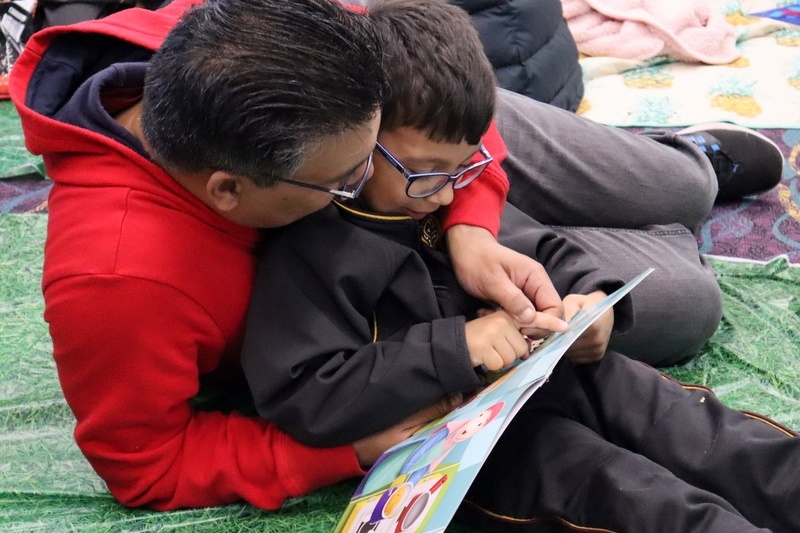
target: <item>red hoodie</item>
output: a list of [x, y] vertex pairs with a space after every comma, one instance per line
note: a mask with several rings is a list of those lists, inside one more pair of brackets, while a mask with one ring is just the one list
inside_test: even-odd
[[[327, 449], [311, 448], [296, 442], [269, 422], [236, 414], [196, 411], [190, 404], [205, 374], [238, 379], [241, 342], [255, 266], [256, 230], [231, 223], [206, 206], [139, 151], [115, 138], [59, 119], [59, 109], [78, 93], [77, 86], [99, 69], [97, 59], [117, 47], [148, 53], [156, 49], [186, 8], [198, 0], [177, 0], [162, 10], [130, 9], [104, 19], [45, 30], [31, 37], [12, 71], [10, 93], [20, 115], [29, 151], [43, 156], [48, 174], [53, 180], [43, 278], [45, 314], [53, 341], [54, 355], [65, 397], [76, 418], [75, 437], [79, 447], [117, 499], [128, 506], [147, 506], [161, 510], [222, 504], [242, 499], [260, 508], [276, 509], [289, 497], [302, 495], [322, 486], [362, 473], [351, 446]], [[452, 203], [447, 224], [466, 223], [485, 227], [496, 234], [508, 184], [497, 162]], [[485, 143], [498, 161], [505, 156], [505, 148], [493, 127]], [[101, 46], [72, 48], [72, 44], [106, 35]], [[69, 63], [69, 74], [64, 76], [64, 63]]]

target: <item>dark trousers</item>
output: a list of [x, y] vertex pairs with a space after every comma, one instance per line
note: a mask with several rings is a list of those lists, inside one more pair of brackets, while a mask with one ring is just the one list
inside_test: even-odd
[[610, 348], [655, 366], [671, 365], [694, 356], [718, 327], [722, 311], [721, 294], [711, 267], [699, 253], [694, 233], [711, 210], [718, 189], [717, 178], [707, 158], [693, 143], [671, 131], [650, 131], [635, 135], [624, 129], [606, 126], [554, 107], [502, 89], [498, 91], [496, 123], [510, 153], [502, 165], [510, 180], [509, 203], [559, 234], [581, 245], [595, 261], [599, 272], [628, 280], [651, 266], [656, 270], [630, 294], [637, 314], [634, 329], [611, 339]]
[[458, 517], [481, 531], [553, 532], [558, 531], [608, 531], [638, 533], [677, 533], [800, 532], [800, 438], [773, 422], [724, 407], [706, 388], [681, 386], [650, 367], [610, 351], [600, 363], [578, 366], [562, 360], [549, 380], [520, 411], [504, 433], [470, 489]]

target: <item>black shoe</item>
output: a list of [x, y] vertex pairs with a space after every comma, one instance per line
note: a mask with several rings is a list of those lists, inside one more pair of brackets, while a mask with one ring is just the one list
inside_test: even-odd
[[772, 141], [760, 133], [737, 125], [726, 123], [707, 123], [683, 129], [677, 133], [698, 146], [709, 159], [718, 178], [719, 188], [717, 199], [722, 201], [739, 199], [744, 196], [760, 193], [772, 189], [780, 182], [783, 172], [784, 158], [778, 146]]

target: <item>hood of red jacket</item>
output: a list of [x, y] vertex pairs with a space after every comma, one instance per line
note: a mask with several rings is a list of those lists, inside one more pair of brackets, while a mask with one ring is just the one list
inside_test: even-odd
[[114, 60], [114, 52], [117, 47], [129, 50], [138, 47], [145, 53], [156, 50], [185, 10], [200, 0], [176, 0], [165, 8], [155, 11], [132, 8], [99, 20], [92, 20], [72, 25], [52, 27], [36, 33], [30, 38], [12, 70], [9, 86], [11, 98], [19, 113], [27, 149], [32, 153], [43, 157], [49, 176], [56, 182], [70, 182], [75, 178], [80, 185], [103, 185], [108, 173], [87, 171], [90, 165], [84, 166], [78, 174], [58, 164], [66, 158], [74, 168], [76, 157], [117, 153], [129, 161], [148, 167], [156, 167], [152, 163], [108, 137], [58, 120], [54, 118], [77, 88], [87, 79]]

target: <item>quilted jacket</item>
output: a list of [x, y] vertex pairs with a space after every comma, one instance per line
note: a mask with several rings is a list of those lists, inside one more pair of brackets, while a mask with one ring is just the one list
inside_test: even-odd
[[471, 15], [501, 87], [571, 111], [576, 110], [583, 96], [582, 74], [578, 60], [577, 47], [564, 19], [560, 0], [447, 0], [452, 4], [460, 6]]

